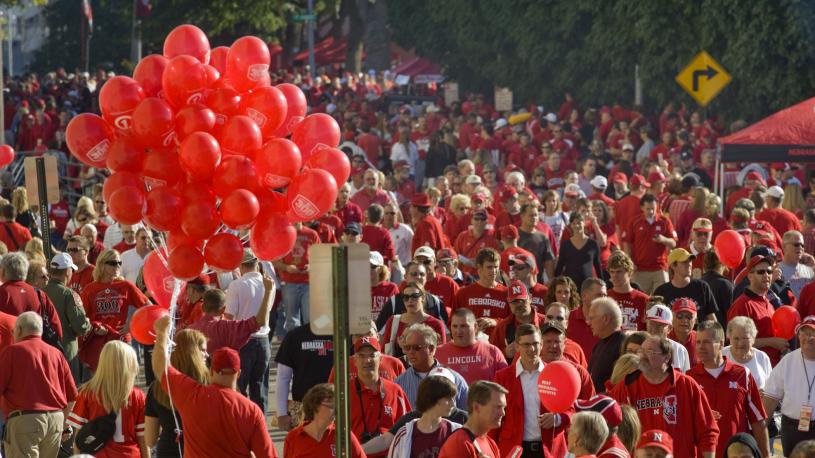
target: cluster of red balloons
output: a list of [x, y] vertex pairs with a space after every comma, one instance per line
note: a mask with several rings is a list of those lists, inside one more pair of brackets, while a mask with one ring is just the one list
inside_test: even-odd
[[254, 36], [243, 36], [229, 46], [212, 49], [204, 32], [192, 25], [182, 25], [171, 31], [164, 42], [163, 55], [148, 55], [137, 64], [132, 77], [118, 75], [105, 82], [99, 93], [101, 116], [88, 113], [79, 114], [67, 125], [66, 140], [71, 153], [88, 166], [110, 169], [112, 173], [103, 187], [112, 217], [125, 225], [143, 221], [154, 230], [167, 233], [167, 262], [173, 277], [184, 280], [196, 277], [207, 266], [218, 271], [238, 268], [244, 247], [239, 238], [224, 229], [249, 230], [249, 244], [259, 259], [274, 260], [283, 257], [293, 248], [296, 234], [292, 223], [316, 219], [332, 207], [340, 185], [350, 176], [350, 164], [345, 154], [336, 148], [340, 141], [340, 130], [335, 120], [326, 114], [307, 114], [306, 98], [299, 88], [291, 84], [271, 85], [269, 72], [270, 54], [266, 43]]

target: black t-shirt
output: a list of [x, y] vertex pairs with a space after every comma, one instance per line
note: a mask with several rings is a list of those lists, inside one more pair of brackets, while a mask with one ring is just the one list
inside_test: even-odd
[[734, 287], [732, 282], [727, 278], [713, 271], [708, 271], [702, 275], [701, 280], [708, 284], [711, 289], [719, 310], [716, 314], [717, 320], [721, 323], [727, 323], [727, 312], [733, 301]]
[[[145, 416], [158, 418], [161, 430], [156, 446], [155, 458], [180, 458], [179, 449], [179, 445], [176, 441], [176, 425], [173, 418], [173, 412], [161, 404], [155, 399], [154, 392], [156, 385], [155, 383], [150, 386], [146, 397], [145, 410]], [[181, 418], [176, 409], [176, 416], [178, 424], [182, 431]], [[183, 452], [183, 434], [180, 443]]]
[[519, 229], [519, 233], [518, 246], [534, 254], [539, 273], [538, 281], [542, 281], [545, 262], [554, 260], [552, 249], [548, 237], [542, 233], [537, 231], [529, 233]]
[[600, 248], [596, 241], [592, 239], [588, 239], [582, 248], [578, 250], [570, 239], [565, 239], [561, 242], [558, 260], [554, 271], [555, 276], [565, 276], [569, 277], [574, 281], [576, 285], [581, 285], [585, 279], [603, 275], [600, 260]]
[[[422, 413], [417, 410], [413, 410], [402, 417], [395, 423], [389, 431], [391, 434], [396, 435], [399, 429], [410, 421], [421, 417]], [[465, 424], [468, 419], [468, 415], [467, 411], [454, 407], [450, 415], [445, 417], [448, 420], [462, 425]]]
[[301, 402], [305, 394], [312, 386], [327, 381], [333, 365], [333, 336], [317, 336], [312, 333], [308, 323], [292, 330], [285, 335], [274, 361], [293, 368], [292, 399]]
[[594, 346], [588, 368], [597, 394], [605, 392], [605, 382], [610, 379], [615, 362], [619, 358], [622, 344], [626, 337], [625, 333], [621, 331], [617, 331], [604, 339], [600, 339]]
[[719, 309], [711, 289], [706, 282], [696, 279], [691, 279], [690, 283], [684, 288], [676, 288], [670, 281], [661, 285], [655, 289], [652, 296], [663, 296], [666, 305], [671, 308], [674, 301], [681, 298], [686, 298], [695, 302], [697, 310], [697, 316], [700, 321], [709, 314], [716, 314]]

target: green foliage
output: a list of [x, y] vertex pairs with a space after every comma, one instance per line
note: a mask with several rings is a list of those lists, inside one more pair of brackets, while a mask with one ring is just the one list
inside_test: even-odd
[[635, 2], [627, 0], [446, 0], [388, 0], [389, 20], [394, 39], [402, 45], [443, 64], [447, 73], [468, 88], [489, 91], [493, 85], [511, 87], [518, 101], [542, 101], [550, 107], [561, 102], [563, 91], [571, 91], [580, 103], [634, 103], [634, 67], [639, 65], [647, 106], [656, 111], [668, 100], [681, 100], [694, 107], [696, 103], [675, 83], [674, 76], [702, 49], [707, 51], [733, 76], [733, 81], [710, 106], [712, 110], [733, 117], [757, 118], [811, 96], [815, 85], [815, 3], [801, 0], [706, 0], [692, 1], [672, 0]]

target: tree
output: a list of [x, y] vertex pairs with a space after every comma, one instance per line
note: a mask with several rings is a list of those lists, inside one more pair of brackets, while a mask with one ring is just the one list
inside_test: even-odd
[[449, 76], [458, 80], [465, 88], [488, 89], [493, 85], [511, 87], [518, 101], [543, 101], [546, 106], [556, 106], [568, 90], [582, 103], [633, 103], [635, 66], [639, 66], [648, 108], [657, 112], [666, 101], [680, 100], [695, 108], [694, 103], [673, 80], [675, 76], [702, 48], [716, 58], [733, 77], [733, 81], [711, 105], [711, 110], [728, 115], [755, 119], [808, 97], [815, 83], [815, 3], [792, 0], [755, 0], [747, 3], [716, 0], [641, 2], [621, 0], [483, 0], [476, 2], [465, 0], [388, 0], [389, 25], [397, 42], [443, 64]]

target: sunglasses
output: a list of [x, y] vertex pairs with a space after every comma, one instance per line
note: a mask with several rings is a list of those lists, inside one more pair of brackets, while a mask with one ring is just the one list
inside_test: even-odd
[[354, 231], [344, 231], [344, 234], [347, 235], [354, 235], [352, 236], [360, 235]]
[[473, 221], [486, 221], [487, 219], [488, 218], [482, 217], [472, 217]]
[[106, 261], [105, 264], [109, 266], [120, 266], [122, 265], [122, 261], [120, 260], [118, 261]]
[[415, 293], [413, 294], [403, 294], [402, 296], [405, 301], [413, 300], [417, 300], [422, 297], [422, 294], [420, 293]]
[[84, 250], [81, 248], [67, 248], [66, 251], [70, 253], [77, 253]]

